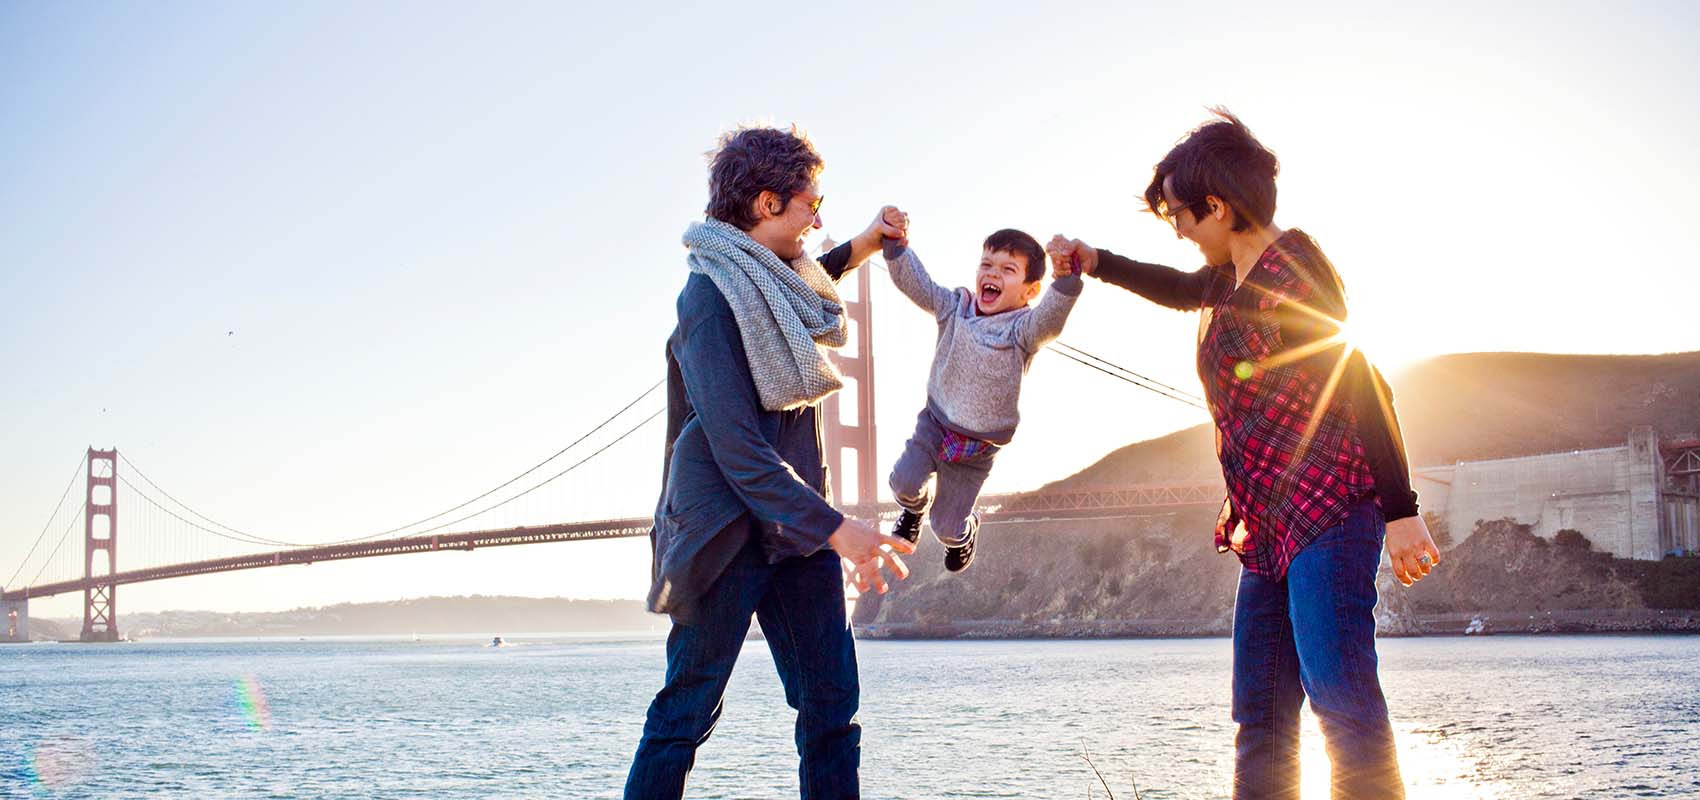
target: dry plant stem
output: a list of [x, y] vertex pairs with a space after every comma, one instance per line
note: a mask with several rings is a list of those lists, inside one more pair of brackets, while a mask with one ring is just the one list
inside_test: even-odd
[[[1110, 800], [1114, 800], [1114, 795], [1103, 775], [1098, 769], [1092, 761], [1087, 750], [1084, 740], [1082, 741], [1082, 757], [1093, 771], [1096, 776], [1105, 790]], [[1091, 789], [1089, 784], [1088, 793], [1089, 799], [1091, 794]]]

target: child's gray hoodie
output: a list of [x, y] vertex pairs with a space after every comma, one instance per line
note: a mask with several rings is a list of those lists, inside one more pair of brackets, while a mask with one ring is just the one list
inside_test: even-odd
[[928, 408], [944, 425], [958, 433], [1002, 445], [1011, 440], [1019, 421], [1018, 401], [1023, 377], [1036, 351], [1057, 338], [1083, 287], [1078, 275], [1056, 279], [1034, 307], [1027, 307], [989, 316], [978, 314], [972, 290], [965, 288], [946, 289], [933, 281], [912, 249], [885, 244], [885, 259], [895, 286], [920, 307], [933, 313], [940, 327], [928, 385]]

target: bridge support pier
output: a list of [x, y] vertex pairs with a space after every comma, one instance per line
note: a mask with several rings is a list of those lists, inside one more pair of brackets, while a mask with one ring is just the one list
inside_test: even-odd
[[29, 641], [28, 620], [28, 598], [20, 600], [0, 600], [0, 643], [23, 643]]

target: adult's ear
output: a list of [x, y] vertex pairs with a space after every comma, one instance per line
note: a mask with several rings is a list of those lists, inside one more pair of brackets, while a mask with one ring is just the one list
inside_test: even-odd
[[1220, 222], [1230, 222], [1232, 211], [1229, 205], [1219, 197], [1214, 195], [1207, 195], [1206, 199], [1208, 215]]
[[1204, 203], [1209, 205], [1209, 211], [1205, 212], [1219, 223], [1226, 224], [1227, 228], [1234, 228], [1234, 207], [1228, 205], [1227, 201], [1213, 194], [1204, 196]]
[[762, 190], [752, 202], [752, 210], [758, 222], [764, 220], [780, 216], [783, 211], [783, 205], [778, 194], [771, 190]]

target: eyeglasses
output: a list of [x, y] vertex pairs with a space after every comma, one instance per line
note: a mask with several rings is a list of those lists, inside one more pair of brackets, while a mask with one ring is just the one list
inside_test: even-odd
[[1172, 227], [1178, 235], [1178, 215], [1185, 210], [1192, 209], [1196, 218], [1198, 214], [1197, 208], [1205, 204], [1202, 200], [1189, 203], [1181, 204], [1171, 208], [1166, 206], [1160, 216]]
[[[821, 207], [824, 202], [824, 195], [817, 196], [817, 197], [808, 204], [812, 215], [818, 216]], [[796, 199], [794, 195], [792, 199]]]

